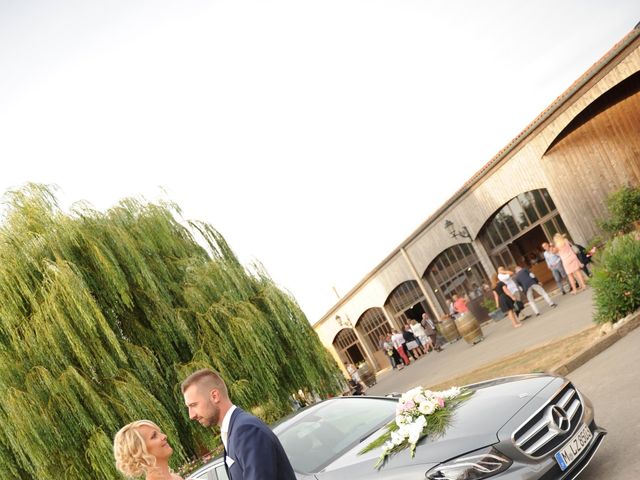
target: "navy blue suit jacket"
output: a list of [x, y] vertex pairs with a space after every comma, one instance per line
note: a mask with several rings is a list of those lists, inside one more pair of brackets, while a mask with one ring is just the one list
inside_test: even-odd
[[[296, 480], [295, 474], [287, 456], [277, 437], [266, 424], [256, 417], [237, 408], [233, 412], [230, 419], [227, 442], [228, 447], [225, 452], [225, 465], [227, 465], [227, 472], [231, 480]], [[229, 457], [233, 463], [228, 467]]]
[[538, 284], [538, 280], [535, 277], [531, 278], [531, 272], [527, 268], [523, 268], [515, 274], [515, 280], [522, 288], [525, 294], [532, 285]]

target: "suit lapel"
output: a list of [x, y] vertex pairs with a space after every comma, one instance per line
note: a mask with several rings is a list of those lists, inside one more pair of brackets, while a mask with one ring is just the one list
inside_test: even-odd
[[223, 450], [223, 458], [225, 470], [229, 479], [231, 479], [231, 475], [227, 464], [227, 451], [225, 447]]
[[[224, 464], [227, 475], [230, 480], [233, 480], [229, 467], [227, 463], [227, 458], [228, 454], [231, 450], [231, 445], [232, 431], [234, 423], [240, 411], [240, 410], [237, 406], [236, 409], [232, 412], [229, 424], [227, 435], [227, 446], [224, 450]], [[235, 461], [233, 457], [229, 457]]]
[[[234, 424], [237, 418], [241, 411], [237, 406], [232, 413], [229, 424], [229, 426], [227, 434], [227, 447], [230, 447], [231, 444], [232, 433]], [[231, 450], [230, 448], [228, 449]]]

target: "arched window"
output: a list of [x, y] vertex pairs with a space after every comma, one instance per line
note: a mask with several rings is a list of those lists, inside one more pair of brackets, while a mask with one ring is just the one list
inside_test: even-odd
[[451, 247], [445, 250], [434, 259], [425, 272], [424, 276], [431, 287], [444, 310], [448, 312], [447, 298], [456, 293], [460, 295], [467, 295], [472, 299], [482, 296], [482, 284], [490, 282], [471, 243], [463, 243]]
[[430, 310], [423, 294], [418, 284], [415, 280], [410, 280], [401, 284], [394, 289], [385, 302], [385, 306], [397, 322], [404, 325], [411, 319], [420, 319], [422, 313], [427, 312], [433, 317], [433, 313]]
[[378, 350], [379, 336], [391, 333], [391, 327], [382, 309], [374, 307], [365, 311], [357, 322], [356, 327], [368, 340], [373, 350]]
[[546, 189], [538, 189], [519, 194], [498, 210], [486, 223], [478, 236], [488, 252], [495, 267], [537, 263], [542, 259], [542, 250], [540, 246], [543, 242], [550, 240], [556, 232], [568, 233], [566, 227], [559, 214], [554, 203]]
[[355, 365], [365, 361], [365, 358], [355, 333], [353, 329], [346, 328], [339, 331], [332, 344], [342, 360], [348, 363], [352, 363]]

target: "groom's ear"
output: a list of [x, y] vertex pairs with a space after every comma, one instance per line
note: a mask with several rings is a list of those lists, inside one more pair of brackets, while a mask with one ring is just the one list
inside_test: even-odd
[[221, 398], [220, 392], [218, 389], [214, 388], [215, 389], [210, 390], [209, 395], [210, 400], [215, 403], [219, 402]]

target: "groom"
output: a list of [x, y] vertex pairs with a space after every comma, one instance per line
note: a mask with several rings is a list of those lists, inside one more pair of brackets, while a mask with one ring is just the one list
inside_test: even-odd
[[249, 414], [232, 404], [228, 396], [226, 385], [217, 372], [204, 368], [192, 374], [182, 382], [181, 388], [191, 421], [196, 420], [205, 427], [219, 425], [224, 448], [224, 462], [230, 480], [296, 480], [295, 474], [287, 456], [278, 439], [268, 426], [255, 416]]

